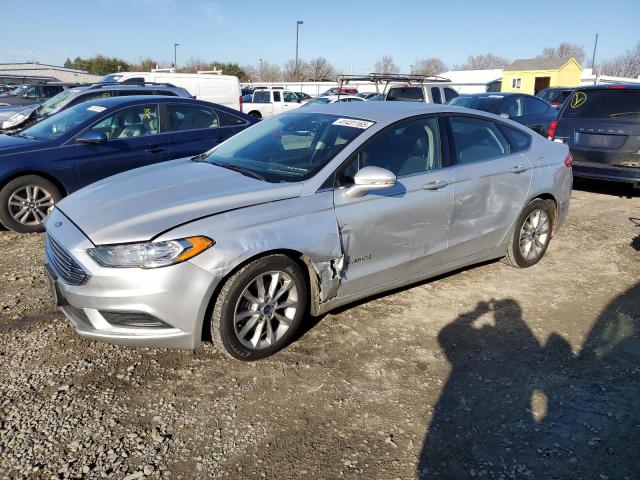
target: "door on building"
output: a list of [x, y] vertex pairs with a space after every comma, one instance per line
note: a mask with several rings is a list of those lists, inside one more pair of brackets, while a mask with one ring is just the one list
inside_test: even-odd
[[535, 77], [534, 91], [534, 95], [541, 91], [550, 86], [550, 77]]

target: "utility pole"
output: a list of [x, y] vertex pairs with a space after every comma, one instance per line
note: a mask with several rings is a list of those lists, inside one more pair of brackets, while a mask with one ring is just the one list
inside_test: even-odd
[[177, 68], [177, 47], [181, 44], [177, 43], [174, 43], [174, 68], [177, 73], [178, 66]]
[[298, 61], [299, 39], [299, 29], [300, 25], [304, 24], [304, 21], [298, 20], [297, 19], [296, 26], [296, 38], [295, 59], [295, 69], [294, 73], [296, 77], [296, 81], [297, 80], [298, 72]]
[[263, 59], [261, 58], [259, 59], [260, 65], [260, 82], [264, 81], [263, 80]]
[[598, 40], [598, 33], [596, 33], [595, 39], [593, 52], [591, 66], [592, 70], [592, 74], [596, 75], [595, 74], [595, 59], [597, 46]]

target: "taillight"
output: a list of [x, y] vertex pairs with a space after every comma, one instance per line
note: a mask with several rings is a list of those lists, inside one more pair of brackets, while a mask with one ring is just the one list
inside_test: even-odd
[[571, 168], [573, 159], [571, 152], [569, 152], [565, 158], [564, 161], [566, 168]]
[[627, 88], [626, 87], [622, 85], [611, 85], [606, 88], [611, 89], [619, 90]]
[[240, 112], [244, 111], [243, 110], [243, 99], [241, 95], [239, 98], [239, 102]]
[[553, 140], [554, 138], [558, 123], [558, 121], [557, 120], [553, 120], [549, 125], [548, 131], [547, 134], [549, 140]]

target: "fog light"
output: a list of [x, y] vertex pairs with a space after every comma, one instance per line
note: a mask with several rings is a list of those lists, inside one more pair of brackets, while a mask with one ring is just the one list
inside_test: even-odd
[[100, 311], [100, 313], [107, 322], [116, 327], [133, 328], [156, 328], [161, 329], [174, 328], [161, 320], [149, 314], [142, 312], [126, 312], [104, 311]]

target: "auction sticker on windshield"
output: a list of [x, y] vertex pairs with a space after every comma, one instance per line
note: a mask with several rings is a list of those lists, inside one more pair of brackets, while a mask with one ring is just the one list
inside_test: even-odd
[[91, 111], [99, 113], [107, 109], [106, 108], [106, 107], [95, 105], [87, 108], [87, 111]]
[[372, 122], [347, 118], [341, 118], [333, 122], [333, 125], [345, 126], [350, 127], [362, 129], [366, 129], [375, 124]]

